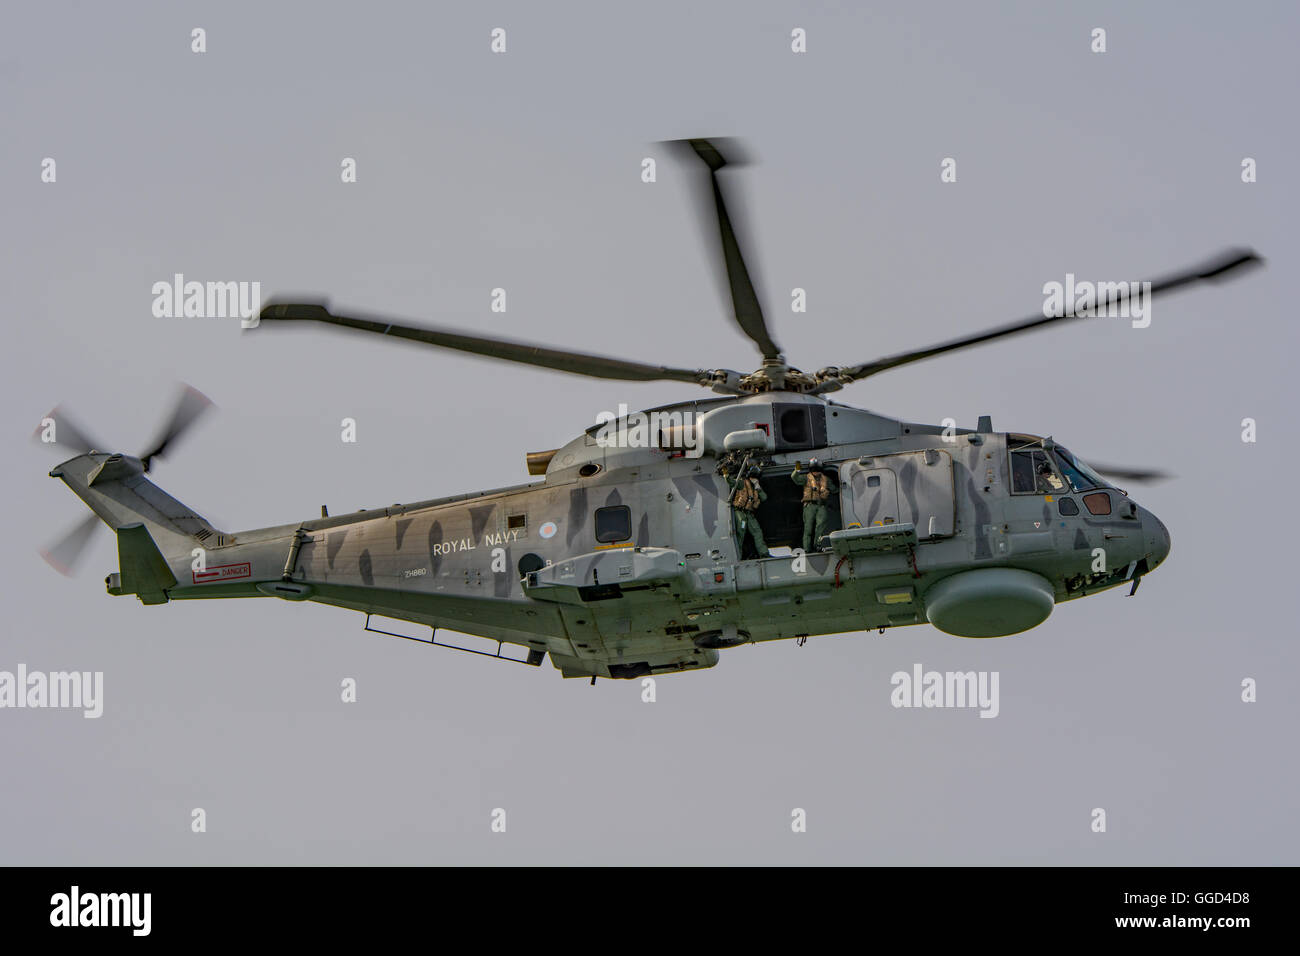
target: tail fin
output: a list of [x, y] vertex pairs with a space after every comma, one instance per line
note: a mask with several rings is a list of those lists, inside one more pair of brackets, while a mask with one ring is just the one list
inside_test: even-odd
[[177, 585], [177, 580], [143, 523], [133, 523], [117, 530], [120, 573], [108, 575], [107, 584], [110, 595], [134, 594], [145, 604], [162, 604], [169, 600], [167, 591]]
[[142, 525], [163, 554], [188, 554], [192, 548], [219, 534], [208, 521], [149, 481], [140, 460], [127, 455], [90, 452], [64, 462], [53, 469], [49, 474], [64, 481], [114, 532], [131, 525]]

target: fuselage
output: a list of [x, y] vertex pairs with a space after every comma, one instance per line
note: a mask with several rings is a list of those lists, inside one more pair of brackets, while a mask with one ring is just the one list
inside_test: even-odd
[[[179, 583], [167, 593], [172, 599], [269, 595], [325, 603], [513, 643], [548, 655], [566, 676], [634, 676], [712, 666], [720, 648], [744, 641], [764, 641], [933, 622], [950, 633], [988, 637], [1032, 627], [1056, 604], [1113, 587], [1153, 570], [1169, 551], [1168, 533], [1154, 516], [1050, 442], [1030, 436], [905, 423], [810, 395], [769, 393], [675, 405], [602, 423], [550, 454], [541, 482], [216, 537], [204, 546], [201, 572], [187, 553], [167, 559]], [[728, 484], [716, 467], [727, 446], [748, 442], [747, 460], [759, 463], [767, 500], [757, 514], [773, 556], [746, 559], [734, 532]], [[801, 488], [791, 478], [795, 465], [817, 458], [839, 478], [826, 550], [801, 553]]]

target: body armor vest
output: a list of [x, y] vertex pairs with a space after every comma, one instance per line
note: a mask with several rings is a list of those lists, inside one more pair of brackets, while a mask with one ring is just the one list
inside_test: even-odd
[[731, 503], [735, 509], [745, 511], [754, 511], [759, 507], [760, 499], [752, 479], [744, 478], [736, 487], [733, 493]]
[[826, 501], [829, 495], [828, 479], [824, 473], [816, 472], [810, 472], [807, 476], [802, 499], [802, 503], [820, 503]]

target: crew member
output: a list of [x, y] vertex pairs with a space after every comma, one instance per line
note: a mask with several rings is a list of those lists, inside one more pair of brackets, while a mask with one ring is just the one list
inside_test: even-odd
[[1037, 475], [1038, 493], [1049, 494], [1061, 491], [1064, 486], [1062, 481], [1055, 474], [1050, 466], [1045, 460], [1039, 464]]
[[758, 558], [770, 557], [756, 513], [758, 508], [767, 498], [767, 493], [761, 486], [759, 479], [760, 470], [758, 465], [752, 463], [742, 468], [734, 478], [725, 468], [723, 474], [732, 490], [731, 501], [733, 524], [738, 556], [744, 560], [746, 535], [752, 537]]
[[814, 544], [829, 530], [831, 523], [830, 497], [839, 492], [838, 483], [833, 474], [824, 470], [820, 460], [812, 458], [805, 473], [800, 462], [796, 462], [792, 480], [804, 489], [802, 498], [803, 516], [803, 549], [805, 553], [812, 553]]

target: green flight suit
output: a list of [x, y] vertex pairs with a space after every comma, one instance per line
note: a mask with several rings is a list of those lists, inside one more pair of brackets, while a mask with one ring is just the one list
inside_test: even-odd
[[819, 539], [830, 530], [832, 519], [831, 507], [830, 503], [839, 490], [837, 479], [831, 471], [821, 471], [815, 473], [824, 476], [826, 497], [819, 500], [812, 497], [813, 493], [808, 484], [809, 473], [796, 469], [792, 474], [792, 480], [798, 485], [805, 487], [803, 506], [803, 549], [805, 553], [811, 553]]
[[757, 502], [750, 500], [741, 504], [753, 507], [737, 505], [737, 497], [747, 497], [739, 492], [745, 479], [725, 474], [728, 485], [732, 492], [731, 496], [733, 523], [738, 558], [743, 558], [746, 534], [752, 537], [758, 558], [770, 557], [755, 511], [758, 505], [766, 501], [767, 495], [757, 478], [749, 479], [753, 481], [752, 489], [757, 498]]

